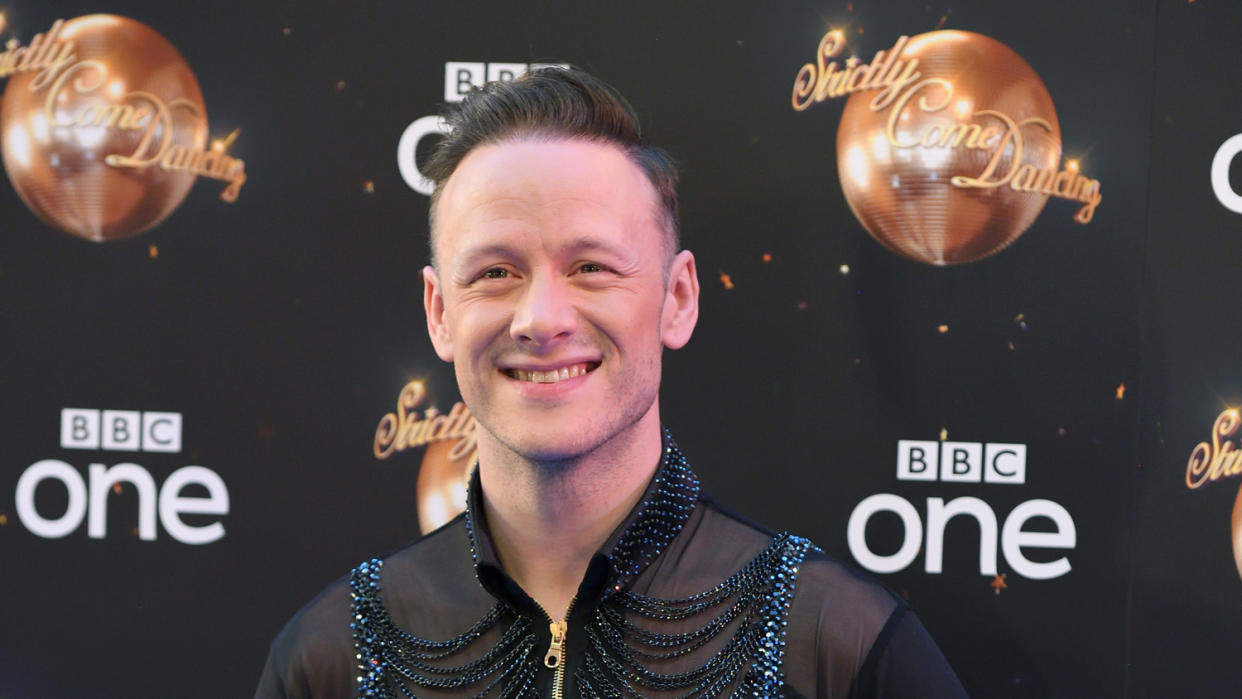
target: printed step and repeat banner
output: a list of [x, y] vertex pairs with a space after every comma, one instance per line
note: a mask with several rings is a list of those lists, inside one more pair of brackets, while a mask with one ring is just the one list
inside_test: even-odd
[[1238, 697], [1242, 692], [1242, 494], [1242, 389], [1234, 308], [1242, 248], [1242, 99], [1236, 73], [1242, 5], [1210, 0], [1104, 0], [1092, 3], [875, 2], [573, 3], [174, 3], [12, 1], [0, 16], [0, 217], [0, 418], [7, 427], [0, 442], [0, 697], [248, 697], [273, 636], [299, 607], [361, 560], [400, 547], [459, 511], [478, 426], [427, 339], [421, 304], [429, 187], [419, 168], [444, 130], [438, 110], [486, 81], [513, 79], [539, 64], [578, 64], [614, 84], [635, 103], [651, 139], [683, 163], [683, 240], [695, 252], [703, 285], [701, 322], [690, 345], [665, 357], [662, 415], [713, 495], [769, 526], [801, 534], [890, 587], [913, 605], [974, 697]]

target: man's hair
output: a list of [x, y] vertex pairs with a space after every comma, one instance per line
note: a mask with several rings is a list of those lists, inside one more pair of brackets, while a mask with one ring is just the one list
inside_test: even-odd
[[579, 140], [616, 145], [647, 177], [657, 195], [657, 216], [665, 232], [665, 258], [669, 260], [679, 247], [679, 231], [677, 195], [678, 173], [676, 163], [664, 150], [644, 143], [638, 117], [629, 102], [613, 87], [577, 68], [546, 67], [533, 70], [514, 81], [490, 82], [468, 94], [463, 101], [443, 114], [450, 131], [438, 144], [422, 172], [435, 183], [430, 205], [431, 255], [435, 265], [435, 211], [444, 185], [464, 158], [477, 147], [523, 138]]

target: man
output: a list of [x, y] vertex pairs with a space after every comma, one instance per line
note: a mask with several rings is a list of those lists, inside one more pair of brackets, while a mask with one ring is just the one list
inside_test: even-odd
[[478, 420], [478, 463], [465, 515], [387, 558], [364, 563], [297, 614], [273, 644], [257, 697], [436, 696], [635, 696], [960, 697], [965, 695], [941, 654], [906, 605], [795, 536], [773, 534], [738, 517], [708, 497], [660, 420], [658, 401], [662, 350], [687, 343], [697, 320], [699, 287], [692, 253], [677, 248], [676, 170], [663, 151], [644, 145], [634, 111], [613, 89], [581, 71], [537, 70], [515, 83], [494, 83], [471, 95], [448, 118], [451, 128], [427, 167], [436, 187], [431, 203], [432, 265], [423, 270], [428, 331], [438, 356], [453, 363], [463, 399]]

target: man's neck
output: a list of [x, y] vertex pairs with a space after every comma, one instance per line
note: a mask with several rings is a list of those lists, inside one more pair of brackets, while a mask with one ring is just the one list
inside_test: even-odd
[[479, 442], [480, 478], [489, 531], [505, 571], [555, 620], [564, 619], [592, 558], [641, 497], [660, 462], [662, 440], [657, 410], [653, 410], [627, 431], [577, 459], [552, 466], [530, 462], [509, 451], [481, 430]]

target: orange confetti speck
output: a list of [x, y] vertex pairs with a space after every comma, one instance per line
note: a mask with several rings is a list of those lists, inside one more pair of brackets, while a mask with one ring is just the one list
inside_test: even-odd
[[722, 271], [719, 275], [720, 280], [722, 284], [726, 290], [733, 290], [735, 286], [732, 280], [730, 275]]
[[943, 428], [940, 430], [939, 437], [940, 441], [946, 441], [948, 438], [948, 432], [947, 428]]
[[937, 327], [937, 331], [941, 334], [946, 334], [949, 330], [949, 326], [946, 324], [942, 324]]
[[1007, 575], [1002, 573], [995, 576], [993, 581], [990, 583], [990, 587], [993, 589], [995, 594], [999, 595], [1001, 590], [1007, 589], [1006, 579]]
[[139, 536], [139, 530], [136, 526], [130, 530], [131, 535], [136, 537]]
[[1126, 388], [1124, 382], [1118, 385], [1115, 392], [1115, 400], [1123, 400], [1124, 398]]
[[370, 180], [366, 180], [363, 184], [363, 188], [365, 192], [369, 194], [373, 194], [375, 190], [374, 182]]
[[338, 93], [343, 91], [346, 86], [345, 80], [341, 80], [336, 83], [335, 88]]
[[116, 494], [122, 494], [122, 486], [120, 482], [115, 482], [112, 487], [112, 491]]
[[7, 524], [7, 515], [3, 514], [0, 514], [0, 526], [6, 526]]
[[864, 35], [864, 25], [860, 24], [857, 29], [857, 33], [860, 35]]
[[941, 17], [935, 26], [935, 30], [941, 29], [947, 20], [947, 15], [942, 15]]
[[284, 27], [282, 31], [282, 33], [286, 36], [290, 36], [292, 33], [292, 29], [289, 27]]
[[769, 253], [764, 253], [762, 256], [762, 261], [765, 263], [771, 262], [773, 256]]
[[153, 244], [149, 246], [148, 252], [149, 258], [153, 260], [158, 259], [159, 255], [159, 251], [156, 245]]
[[797, 308], [800, 310], [806, 310], [808, 307], [808, 302], [806, 301], [802, 301], [797, 304]]
[[854, 11], [854, 8], [853, 3], [847, 3], [846, 6], [847, 11], [852, 12]]

